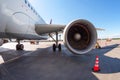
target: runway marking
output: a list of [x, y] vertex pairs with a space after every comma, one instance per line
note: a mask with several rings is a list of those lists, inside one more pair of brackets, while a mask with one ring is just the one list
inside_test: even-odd
[[4, 62], [5, 63], [11, 62], [16, 60], [24, 56], [26, 56], [34, 52], [27, 52], [29, 53], [25, 53], [17, 57], [15, 57], [9, 60]]
[[21, 58], [23, 56], [27, 56], [33, 53], [34, 51], [33, 52], [29, 52], [22, 55]]
[[0, 56], [0, 64], [4, 63], [4, 61], [1, 55]]

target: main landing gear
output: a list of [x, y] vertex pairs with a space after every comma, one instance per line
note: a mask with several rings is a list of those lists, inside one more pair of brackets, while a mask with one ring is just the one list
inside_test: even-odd
[[20, 40], [17, 40], [18, 44], [16, 46], [16, 50], [23, 50], [24, 49], [24, 45], [22, 44], [20, 44]]
[[56, 32], [56, 40], [55, 40], [50, 33], [49, 36], [54, 40], [55, 44], [53, 44], [53, 51], [55, 52], [58, 47], [58, 51], [61, 51], [61, 44], [58, 44], [58, 32]]
[[53, 45], [53, 50], [55, 53], [56, 49], [57, 47], [60, 52], [61, 50], [61, 44], [58, 45], [54, 44]]

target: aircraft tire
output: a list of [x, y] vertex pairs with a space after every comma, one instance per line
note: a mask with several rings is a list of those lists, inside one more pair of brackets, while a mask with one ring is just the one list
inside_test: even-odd
[[58, 50], [61, 51], [61, 44], [58, 45]]
[[56, 46], [57, 45], [53, 44], [53, 49], [54, 53], [56, 50]]
[[16, 50], [23, 50], [24, 49], [24, 45], [22, 44], [17, 44], [16, 46]]
[[23, 50], [24, 49], [24, 45], [22, 44], [20, 44], [20, 50]]

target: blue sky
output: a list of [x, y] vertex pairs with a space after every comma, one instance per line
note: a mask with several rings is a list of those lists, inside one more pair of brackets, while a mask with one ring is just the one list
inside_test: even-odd
[[120, 37], [120, 0], [29, 0], [30, 2], [43, 19], [47, 22], [45, 23], [49, 23], [49, 22], [52, 17], [53, 21], [53, 24], [67, 24], [71, 21], [77, 19], [86, 19], [90, 21], [97, 27], [105, 29], [105, 31], [98, 31], [98, 36], [101, 38], [107, 37], [105, 38], [114, 37]]

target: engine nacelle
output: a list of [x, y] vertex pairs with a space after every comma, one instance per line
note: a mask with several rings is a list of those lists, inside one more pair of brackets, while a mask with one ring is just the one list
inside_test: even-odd
[[91, 22], [87, 21], [88, 20], [78, 19], [80, 20], [76, 20], [70, 23], [65, 27], [64, 32], [64, 40], [63, 40], [65, 45], [69, 50], [75, 54], [84, 54], [88, 52], [93, 49], [94, 45], [96, 44], [97, 38], [97, 34], [96, 30], [94, 26]]

